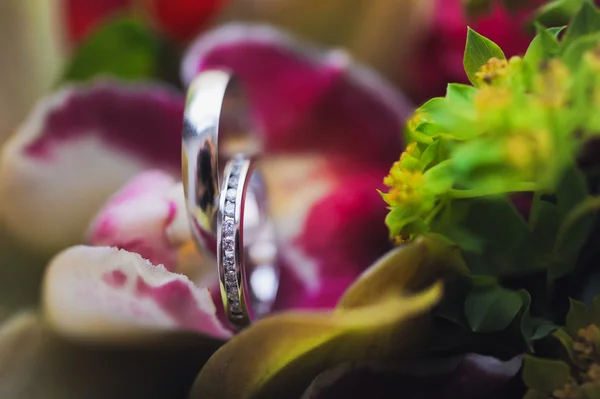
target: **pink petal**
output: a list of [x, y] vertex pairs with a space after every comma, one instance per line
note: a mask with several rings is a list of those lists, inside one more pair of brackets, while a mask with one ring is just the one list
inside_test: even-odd
[[80, 241], [93, 215], [106, 199], [132, 177], [143, 170], [159, 167], [175, 175], [180, 175], [180, 143], [184, 98], [166, 86], [98, 81], [90, 84], [69, 86], [41, 101], [13, 137], [3, 148], [0, 161], [0, 210], [11, 231], [28, 244], [50, 253]]
[[[161, 171], [148, 171], [142, 173], [131, 180], [109, 200], [92, 223], [88, 240], [91, 245], [100, 246], [112, 246], [139, 254], [144, 258], [155, 264], [163, 264], [168, 270], [172, 270], [175, 264], [177, 247], [169, 239], [167, 235], [167, 228], [174, 221], [177, 214], [186, 212], [183, 201], [178, 202], [168, 190], [179, 187], [171, 176]], [[183, 192], [180, 198], [183, 200]]]
[[96, 246], [110, 246], [137, 253], [154, 264], [163, 264], [167, 270], [185, 274], [197, 283], [208, 284], [216, 280], [216, 267], [214, 263], [202, 258], [195, 248], [191, 254], [188, 247], [192, 239], [182, 184], [177, 182], [168, 173], [158, 170], [150, 170], [139, 174], [128, 182], [114, 195], [109, 200], [98, 213], [90, 226], [87, 240], [89, 244]]
[[340, 296], [362, 271], [389, 249], [388, 233], [384, 221], [387, 210], [376, 189], [380, 187], [385, 170], [363, 170], [349, 164], [333, 163], [329, 158], [313, 156], [304, 158], [275, 159], [265, 165], [266, 182], [270, 182], [271, 203], [281, 245], [282, 269], [281, 283], [276, 309], [293, 308], [331, 308], [336, 304]]
[[137, 254], [114, 248], [101, 247], [76, 246], [65, 250], [56, 256], [49, 265], [44, 281], [42, 301], [45, 315], [51, 325], [62, 334], [85, 340], [125, 340], [163, 331], [192, 331], [219, 338], [227, 338], [232, 334], [215, 318], [215, 307], [207, 290], [198, 288], [184, 276], [171, 273], [161, 266], [154, 266]]
[[265, 134], [265, 150], [270, 153], [309, 152], [325, 152], [352, 159], [356, 162], [389, 164], [397, 158], [402, 146], [401, 134], [403, 123], [411, 109], [403, 96], [393, 90], [391, 86], [371, 71], [354, 64], [347, 54], [340, 50], [323, 51], [298, 41], [271, 26], [231, 24], [218, 28], [201, 37], [192, 45], [183, 61], [182, 70], [183, 80], [189, 84], [199, 71], [212, 68], [226, 68], [235, 72], [241, 79], [246, 87], [257, 124]]

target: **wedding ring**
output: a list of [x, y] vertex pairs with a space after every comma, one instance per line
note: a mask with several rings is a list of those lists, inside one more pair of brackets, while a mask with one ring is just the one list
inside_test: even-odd
[[221, 288], [221, 293], [226, 313], [230, 321], [239, 326], [245, 326], [257, 317], [267, 313], [274, 298], [279, 278], [275, 272], [276, 248], [274, 241], [273, 227], [267, 215], [264, 185], [260, 173], [255, 168], [255, 161], [239, 155], [228, 162], [225, 167], [223, 183], [220, 192], [217, 232], [217, 258]]
[[279, 277], [276, 261], [277, 249], [273, 227], [268, 215], [267, 192], [260, 173], [256, 166], [262, 147], [258, 135], [253, 131], [243, 89], [238, 80], [226, 70], [211, 70], [200, 73], [192, 83], [188, 91], [184, 116], [182, 138], [182, 175], [189, 221], [194, 239], [200, 250], [212, 256], [217, 261], [224, 309], [229, 319], [234, 325], [242, 327], [269, 311], [276, 295]]

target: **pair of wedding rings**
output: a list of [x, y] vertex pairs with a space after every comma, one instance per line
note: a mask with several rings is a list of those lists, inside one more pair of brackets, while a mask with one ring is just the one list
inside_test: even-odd
[[277, 293], [279, 276], [276, 262], [277, 248], [273, 226], [269, 217], [266, 188], [257, 166], [262, 147], [259, 136], [253, 131], [245, 96], [240, 82], [226, 70], [209, 70], [201, 73], [190, 86], [187, 97], [182, 136], [182, 172], [188, 213], [195, 241], [202, 251], [215, 257], [218, 267], [221, 295], [226, 315], [233, 325], [243, 327], [269, 311]]

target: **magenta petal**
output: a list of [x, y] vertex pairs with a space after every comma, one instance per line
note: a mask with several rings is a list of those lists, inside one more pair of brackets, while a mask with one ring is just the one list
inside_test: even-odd
[[230, 24], [201, 36], [191, 47], [183, 62], [182, 73], [184, 81], [189, 84], [199, 71], [214, 68], [226, 68], [235, 72], [246, 86], [256, 122], [264, 133], [266, 151], [271, 153], [288, 152], [325, 152], [367, 163], [389, 164], [397, 158], [402, 146], [401, 134], [404, 121], [411, 109], [404, 98], [373, 72], [354, 64], [347, 54], [339, 50], [325, 52], [295, 40], [274, 28], [258, 25]]
[[[96, 246], [111, 246], [140, 254], [144, 258], [155, 264], [162, 264], [169, 270], [174, 270], [176, 264], [177, 246], [168, 236], [168, 229], [179, 213], [186, 213], [183, 201], [183, 188], [169, 175], [161, 171], [148, 171], [138, 175], [117, 192], [101, 210], [90, 227], [88, 242]], [[180, 195], [176, 197], [177, 191], [181, 191]]]
[[65, 250], [57, 255], [49, 265], [44, 281], [43, 297], [44, 313], [52, 326], [63, 334], [86, 340], [125, 340], [163, 331], [193, 331], [220, 338], [228, 338], [231, 334], [216, 318], [214, 304], [207, 289], [198, 288], [183, 275], [168, 272], [164, 267], [153, 265], [136, 254], [114, 248], [77, 246]]
[[151, 84], [135, 84], [111, 81], [97, 81], [90, 84], [69, 86], [43, 99], [12, 138], [2, 149], [0, 164], [0, 211], [12, 233], [31, 245], [50, 253], [81, 241], [86, 227], [99, 207], [128, 180], [141, 171], [159, 167], [174, 175], [180, 175], [180, 138], [185, 98], [167, 86]]
[[342, 294], [360, 273], [390, 248], [387, 230], [384, 223], [386, 208], [376, 190], [381, 184], [382, 172], [373, 171], [372, 173], [364, 172], [349, 173], [348, 177], [337, 182], [335, 187], [319, 200], [314, 203], [308, 212], [301, 231], [283, 252], [284, 270], [281, 283], [282, 285], [277, 303], [277, 308], [331, 308], [336, 304]]
[[89, 87], [78, 87], [67, 91], [67, 96], [60, 106], [45, 113], [42, 127], [36, 138], [28, 143], [22, 151], [27, 155], [38, 159], [51, 161], [53, 157], [60, 156], [60, 147], [88, 136], [95, 136], [117, 151], [126, 152], [156, 166], [171, 168], [178, 167], [180, 163], [180, 144], [179, 137], [181, 133], [184, 103], [181, 95], [159, 86], [135, 86], [123, 83], [111, 82], [98, 82]]

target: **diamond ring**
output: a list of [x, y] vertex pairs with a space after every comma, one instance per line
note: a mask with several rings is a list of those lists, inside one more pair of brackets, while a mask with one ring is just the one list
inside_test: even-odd
[[256, 166], [261, 147], [259, 138], [251, 127], [242, 88], [233, 75], [226, 71], [213, 70], [203, 72], [197, 76], [188, 91], [182, 134], [182, 171], [188, 216], [195, 242], [202, 251], [213, 256], [217, 260], [221, 292], [225, 312], [232, 324], [242, 328], [269, 311], [277, 293], [279, 275], [276, 262], [277, 250], [273, 226], [268, 215], [267, 192], [260, 173]]
[[264, 187], [261, 176], [255, 168], [255, 162], [241, 155], [232, 159], [225, 167], [223, 183], [220, 192], [217, 232], [217, 258], [221, 288], [221, 293], [226, 313], [230, 321], [239, 326], [245, 326], [253, 319], [267, 312], [274, 298], [278, 282], [274, 266], [276, 251], [272, 224], [266, 216], [264, 193]]

